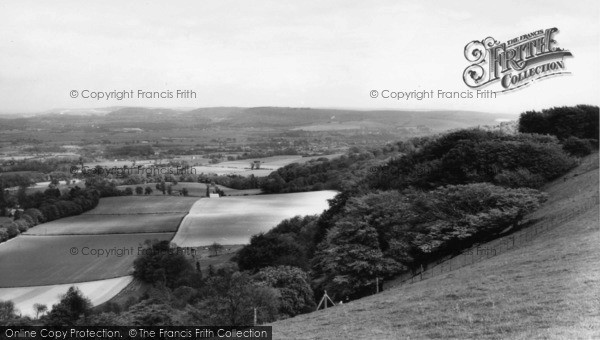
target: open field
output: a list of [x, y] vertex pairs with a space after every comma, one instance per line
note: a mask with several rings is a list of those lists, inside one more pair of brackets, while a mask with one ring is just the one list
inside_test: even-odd
[[0, 300], [13, 300], [23, 314], [32, 315], [32, 304], [43, 303], [49, 307], [58, 301], [60, 294], [64, 294], [71, 285], [76, 285], [96, 305], [107, 302], [131, 282], [131, 274], [133, 270], [133, 262], [139, 254], [142, 245], [146, 239], [170, 240], [184, 217], [197, 198], [166, 196], [128, 196], [122, 197], [102, 198], [96, 208], [84, 214], [61, 219], [33, 227], [24, 234], [0, 244], [0, 272], [7, 274], [0, 276]]
[[179, 224], [186, 214], [184, 213], [163, 213], [161, 214], [141, 214], [119, 215], [100, 215], [88, 214], [69, 217], [38, 225], [28, 230], [24, 235], [87, 235], [110, 234], [144, 233], [173, 232], [177, 231]]
[[190, 209], [190, 213], [183, 220], [173, 241], [180, 246], [193, 247], [208, 245], [216, 242], [227, 245], [248, 243], [251, 236], [258, 233], [267, 231], [274, 227], [282, 220], [299, 215], [306, 215], [319, 214], [329, 206], [327, 200], [333, 198], [337, 193], [333, 191], [319, 191], [300, 193], [265, 195], [242, 197], [223, 197], [215, 199], [201, 199]]
[[[330, 159], [340, 156], [342, 154], [335, 154], [331, 155], [306, 157], [296, 155], [278, 156], [259, 158], [252, 158], [243, 160], [227, 161], [212, 165], [206, 165], [193, 167], [198, 174], [203, 173], [207, 174], [212, 173], [219, 175], [227, 175], [231, 174], [235, 175], [248, 176], [252, 175], [259, 177], [267, 176], [272, 172], [286, 165], [294, 163], [304, 163], [314, 159], [322, 158], [322, 157]], [[260, 169], [251, 170], [250, 163], [256, 160], [261, 162]]]
[[[273, 338], [318, 339], [356, 338], [367, 339], [452, 338], [457, 339], [525, 339], [538, 338], [567, 339], [600, 337], [600, 290], [600, 249], [598, 243], [600, 232], [599, 209], [597, 205], [563, 224], [538, 236], [532, 242], [481, 262], [419, 282], [389, 289], [379, 294], [320, 311], [273, 323]], [[548, 202], [531, 217], [539, 219], [535, 225], [547, 223], [557, 215], [573, 210], [591, 197], [598, 195], [598, 154], [585, 159], [579, 167], [544, 188], [550, 195]]]
[[236, 175], [248, 177], [253, 174], [256, 177], [264, 177], [268, 175], [275, 170], [267, 169], [263, 169], [253, 170], [240, 168], [230, 167], [232, 168], [226, 167], [220, 165], [224, 163], [220, 163], [213, 166], [197, 166], [193, 167], [195, 173], [200, 174], [213, 174], [221, 176], [228, 175]]
[[111, 279], [70, 284], [28, 287], [12, 288], [0, 288], [0, 300], [11, 300], [20, 313], [25, 316], [35, 317], [36, 315], [33, 305], [37, 303], [44, 304], [50, 308], [55, 304], [59, 302], [61, 295], [65, 294], [70, 287], [75, 286], [82, 292], [84, 296], [89, 297], [94, 306], [104, 303], [110, 299], [128, 285], [132, 280], [132, 276], [126, 276]]
[[102, 198], [99, 205], [95, 208], [83, 214], [86, 215], [100, 215], [115, 214], [119, 215], [134, 214], [148, 214], [171, 213], [187, 213], [192, 205], [197, 201], [197, 198], [190, 197], [170, 196], [160, 194], [162, 196], [126, 196]]
[[262, 168], [274, 170], [292, 163], [297, 163], [301, 164], [309, 161], [315, 159], [322, 158], [326, 158], [330, 159], [341, 156], [343, 154], [332, 154], [334, 155], [317, 156], [307, 157], [303, 157], [299, 155], [288, 155], [276, 156], [260, 158], [251, 158], [243, 160], [228, 161], [219, 163], [215, 166], [227, 168], [249, 169], [252, 162], [256, 160], [261, 162], [260, 167]]
[[0, 276], [0, 287], [21, 287], [64, 284], [99, 280], [123, 276], [131, 274], [133, 262], [138, 254], [138, 247], [147, 239], [169, 240], [174, 233], [148, 233], [140, 234], [98, 235], [91, 236], [85, 235], [35, 236], [22, 235], [0, 245], [0, 272], [4, 274]]
[[[178, 182], [178, 184], [172, 186], [174, 196], [175, 195], [179, 195], [179, 193], [183, 188], [187, 188], [189, 197], [206, 197], [206, 183]], [[228, 196], [233, 196], [256, 195], [262, 192], [260, 189], [256, 189], [238, 190], [219, 185], [216, 185]], [[119, 189], [123, 190], [128, 187], [132, 188], [135, 193], [135, 188], [138, 186], [144, 187], [149, 186], [154, 190], [150, 196], [166, 196], [159, 190], [155, 188], [156, 183], [147, 183], [149, 184], [137, 185], [126, 185], [118, 186]]]

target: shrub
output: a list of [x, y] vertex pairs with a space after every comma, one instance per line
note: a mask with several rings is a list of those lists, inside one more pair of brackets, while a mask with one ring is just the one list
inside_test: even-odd
[[37, 224], [45, 222], [45, 220], [44, 216], [40, 211], [40, 210], [33, 208], [31, 208], [24, 211], [24, 216], [30, 216], [33, 221], [33, 225], [37, 225]]
[[586, 140], [575, 137], [570, 137], [563, 142], [563, 149], [571, 155], [578, 157], [583, 157], [592, 153], [593, 150], [592, 145], [589, 140]]
[[9, 239], [9, 236], [6, 228], [0, 228], [0, 242], [3, 242]]
[[544, 183], [544, 177], [538, 174], [532, 174], [529, 170], [525, 169], [519, 169], [515, 171], [508, 171], [504, 170], [498, 175], [494, 178], [494, 182], [502, 186], [512, 188], [526, 187], [531, 188], [540, 188]]
[[19, 232], [19, 233], [23, 233], [27, 231], [28, 230], [30, 226], [29, 225], [25, 220], [21, 219], [14, 221], [15, 224]]
[[11, 238], [15, 237], [20, 234], [20, 232], [17, 226], [14, 222], [12, 222], [6, 226], [6, 230], [9, 238]]

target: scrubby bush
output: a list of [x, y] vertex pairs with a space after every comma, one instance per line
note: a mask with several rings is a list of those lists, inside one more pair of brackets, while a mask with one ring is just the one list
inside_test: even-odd
[[576, 137], [568, 137], [563, 143], [563, 149], [571, 155], [578, 157], [582, 157], [591, 154], [593, 150], [593, 142], [590, 140], [581, 139]]
[[45, 221], [43, 214], [37, 209], [33, 208], [31, 208], [25, 210], [23, 215], [25, 216], [29, 216], [32, 220], [33, 221], [33, 225], [36, 225], [40, 223], [44, 223]]
[[9, 236], [6, 228], [2, 227], [0, 227], [0, 242], [3, 242], [9, 239]]
[[502, 186], [512, 188], [526, 187], [529, 188], [539, 188], [545, 183], [544, 176], [537, 174], [532, 174], [529, 170], [525, 169], [519, 169], [515, 171], [511, 171], [503, 170], [501, 173], [494, 177], [494, 182]]
[[8, 223], [10, 224], [5, 225], [6, 231], [8, 235], [8, 238], [12, 238], [15, 237], [20, 234], [20, 232], [17, 226], [14, 222]]
[[19, 233], [23, 233], [27, 231], [30, 227], [30, 225], [24, 220], [23, 219], [19, 219], [19, 220], [14, 221], [15, 224], [19, 232]]

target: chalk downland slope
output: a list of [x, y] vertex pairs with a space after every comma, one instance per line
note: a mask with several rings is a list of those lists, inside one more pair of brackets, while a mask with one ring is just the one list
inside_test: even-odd
[[[345, 338], [380, 339], [467, 338], [471, 339], [600, 338], [600, 286], [599, 209], [596, 205], [559, 226], [541, 234], [530, 243], [487, 260], [413, 284], [390, 289], [379, 294], [317, 312], [273, 323], [274, 339], [288, 338], [301, 339], [340, 339]], [[579, 167], [544, 188], [550, 195], [548, 202], [531, 217], [540, 219], [536, 223], [546, 223], [553, 218], [572, 210], [598, 195], [598, 153], [586, 158]]]

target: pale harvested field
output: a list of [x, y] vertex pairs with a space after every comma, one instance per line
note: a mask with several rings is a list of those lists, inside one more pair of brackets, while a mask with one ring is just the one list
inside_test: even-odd
[[[90, 236], [86, 235], [33, 236], [21, 235], [0, 245], [0, 287], [21, 287], [62, 284], [100, 280], [128, 275], [132, 274], [132, 265], [138, 253], [138, 247], [147, 239], [169, 240], [174, 233], [147, 233], [145, 234], [99, 235]], [[97, 256], [92, 253], [103, 251], [108, 253], [112, 249], [113, 254]], [[71, 254], [72, 249], [76, 250], [77, 254]]]
[[171, 232], [176, 232], [179, 225], [186, 213], [164, 213], [162, 214], [144, 214], [122, 215], [96, 215], [88, 214], [69, 217], [38, 225], [28, 230], [24, 235], [88, 235], [111, 234], [146, 233]]
[[[341, 156], [343, 154], [334, 154], [332, 155], [305, 157], [294, 155], [275, 156], [271, 157], [258, 158], [254, 158], [243, 160], [227, 161], [212, 165], [206, 165], [193, 167], [198, 174], [203, 173], [214, 173], [218, 175], [227, 175], [231, 174], [245, 176], [253, 175], [259, 177], [267, 176], [272, 172], [286, 165], [294, 163], [304, 163], [314, 159], [322, 158], [322, 157], [330, 159]], [[250, 163], [256, 160], [261, 161], [260, 169], [256, 170], [251, 170]]]
[[217, 242], [223, 244], [245, 244], [249, 242], [251, 236], [271, 229], [284, 219], [296, 216], [319, 214], [329, 207], [327, 200], [333, 198], [337, 193], [333, 191], [319, 191], [300, 193], [265, 195], [242, 197], [225, 197], [210, 199], [201, 199], [190, 209], [190, 213], [183, 220], [173, 241], [180, 246], [193, 247], [208, 245]]
[[0, 300], [12, 300], [20, 314], [35, 317], [36, 315], [33, 305], [37, 303], [44, 304], [51, 310], [52, 305], [58, 303], [62, 295], [66, 293], [69, 288], [73, 286], [77, 287], [85, 296], [89, 298], [94, 306], [101, 304], [109, 300], [127, 286], [132, 280], [132, 276], [126, 276], [111, 279], [71, 284], [12, 288], [0, 288]]

